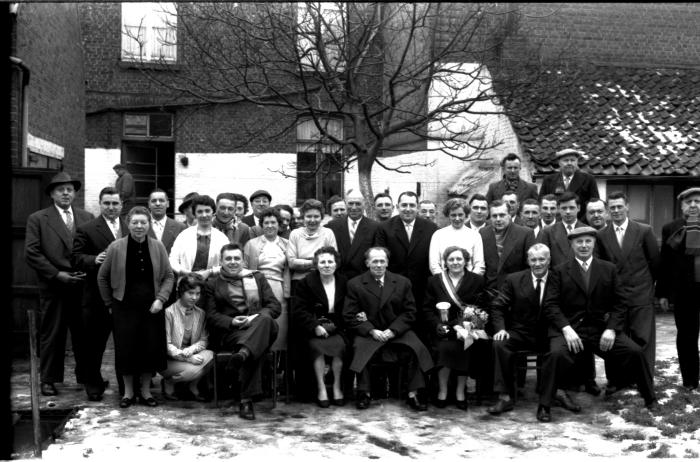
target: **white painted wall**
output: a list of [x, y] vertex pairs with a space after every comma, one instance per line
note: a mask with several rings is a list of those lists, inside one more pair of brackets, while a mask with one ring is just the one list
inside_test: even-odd
[[83, 184], [85, 199], [85, 209], [90, 212], [95, 216], [99, 215], [99, 193], [105, 186], [114, 186], [117, 176], [112, 167], [121, 161], [121, 149], [116, 149], [90, 148], [85, 150], [85, 175]]

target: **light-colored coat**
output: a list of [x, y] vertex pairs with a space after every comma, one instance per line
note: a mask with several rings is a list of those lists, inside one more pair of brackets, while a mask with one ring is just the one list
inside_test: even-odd
[[[178, 275], [191, 272], [196, 257], [197, 249], [197, 226], [192, 226], [182, 231], [177, 237], [170, 252], [170, 265], [173, 271]], [[224, 245], [229, 243], [228, 237], [216, 228], [212, 228], [207, 266], [208, 270], [219, 265], [220, 250]]]

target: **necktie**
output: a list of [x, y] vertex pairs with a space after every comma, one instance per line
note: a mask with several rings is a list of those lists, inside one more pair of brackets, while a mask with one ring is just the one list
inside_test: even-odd
[[584, 272], [587, 272], [588, 266], [588, 265], [585, 261], [581, 263], [582, 268]]
[[120, 237], [120, 230], [118, 225], [116, 219], [112, 219], [110, 220], [109, 221], [111, 230], [116, 240]]
[[537, 278], [536, 281], [536, 286], [535, 290], [537, 295], [538, 303], [542, 304], [541, 303], [542, 297], [542, 288], [541, 283], [542, 285], [542, 280], [541, 278]]
[[357, 227], [357, 221], [355, 220], [351, 220], [351, 223], [349, 231], [350, 240], [351, 244], [353, 242]]
[[73, 233], [73, 226], [74, 224], [72, 216], [70, 210], [64, 210], [65, 215], [66, 215], [65, 219], [65, 223], [67, 228], [69, 232]]
[[622, 228], [618, 226], [616, 229], [617, 240], [620, 247], [621, 248], [624, 235], [624, 232]]
[[412, 224], [409, 224], [405, 226], [408, 238], [409, 242], [410, 241], [412, 233]]
[[571, 178], [569, 177], [564, 177], [564, 183], [565, 189], [568, 189], [570, 182]]
[[376, 279], [376, 281], [380, 289], [384, 288], [383, 287], [383, 283], [381, 279]]
[[573, 229], [572, 225], [566, 225], [567, 233], [567, 235], [570, 234]]

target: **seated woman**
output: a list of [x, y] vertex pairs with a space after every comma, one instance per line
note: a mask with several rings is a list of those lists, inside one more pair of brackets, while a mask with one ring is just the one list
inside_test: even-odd
[[208, 341], [208, 333], [205, 326], [205, 314], [203, 310], [195, 305], [199, 301], [204, 285], [204, 279], [195, 272], [181, 277], [177, 288], [178, 300], [165, 310], [167, 350], [168, 355], [167, 368], [159, 373], [163, 376], [164, 390], [164, 398], [171, 400], [179, 399], [174, 395], [175, 383], [183, 383], [187, 384], [191, 393], [197, 401], [206, 401], [205, 397], [201, 396], [198, 391], [198, 385], [200, 380], [209, 370], [213, 364], [213, 352], [207, 349]]
[[[465, 350], [463, 337], [462, 318], [464, 306], [468, 304], [481, 305], [487, 302], [485, 277], [465, 270], [471, 256], [465, 249], [455, 246], [450, 246], [442, 253], [446, 270], [429, 278], [423, 308], [425, 318], [431, 331], [435, 333], [435, 345], [437, 352], [436, 366], [441, 367], [438, 373], [439, 389], [436, 407], [446, 407], [448, 382], [451, 370], [455, 370], [458, 374], [456, 392], [457, 408], [467, 410], [465, 391], [467, 373], [474, 374], [474, 359], [483, 353], [488, 354], [488, 345], [486, 340], [477, 340]], [[446, 320], [442, 318], [436, 305], [441, 302], [449, 303]], [[447, 331], [444, 326], [450, 326]]]
[[[344, 398], [341, 385], [341, 375], [346, 347], [346, 340], [342, 328], [342, 308], [345, 297], [347, 280], [341, 275], [334, 274], [340, 261], [340, 254], [332, 246], [324, 246], [315, 251], [313, 258], [314, 267], [319, 271], [312, 271], [298, 283], [293, 304], [294, 308], [293, 320], [299, 334], [308, 345], [313, 363], [313, 367], [318, 389], [317, 402], [320, 407], [327, 408], [332, 403], [338, 406], [344, 406]], [[333, 398], [331, 402], [328, 398], [324, 379], [325, 359], [328, 355], [331, 359], [331, 369], [333, 373]]]

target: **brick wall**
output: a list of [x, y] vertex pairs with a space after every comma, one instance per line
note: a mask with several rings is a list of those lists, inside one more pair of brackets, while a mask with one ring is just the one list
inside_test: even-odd
[[[18, 10], [16, 36], [16, 55], [29, 68], [31, 75], [27, 89], [29, 133], [64, 148], [63, 169], [83, 181], [84, 173], [85, 118], [84, 113], [85, 98], [83, 57], [77, 4], [37, 3], [21, 3]], [[83, 196], [80, 191], [75, 204], [82, 206]]]

